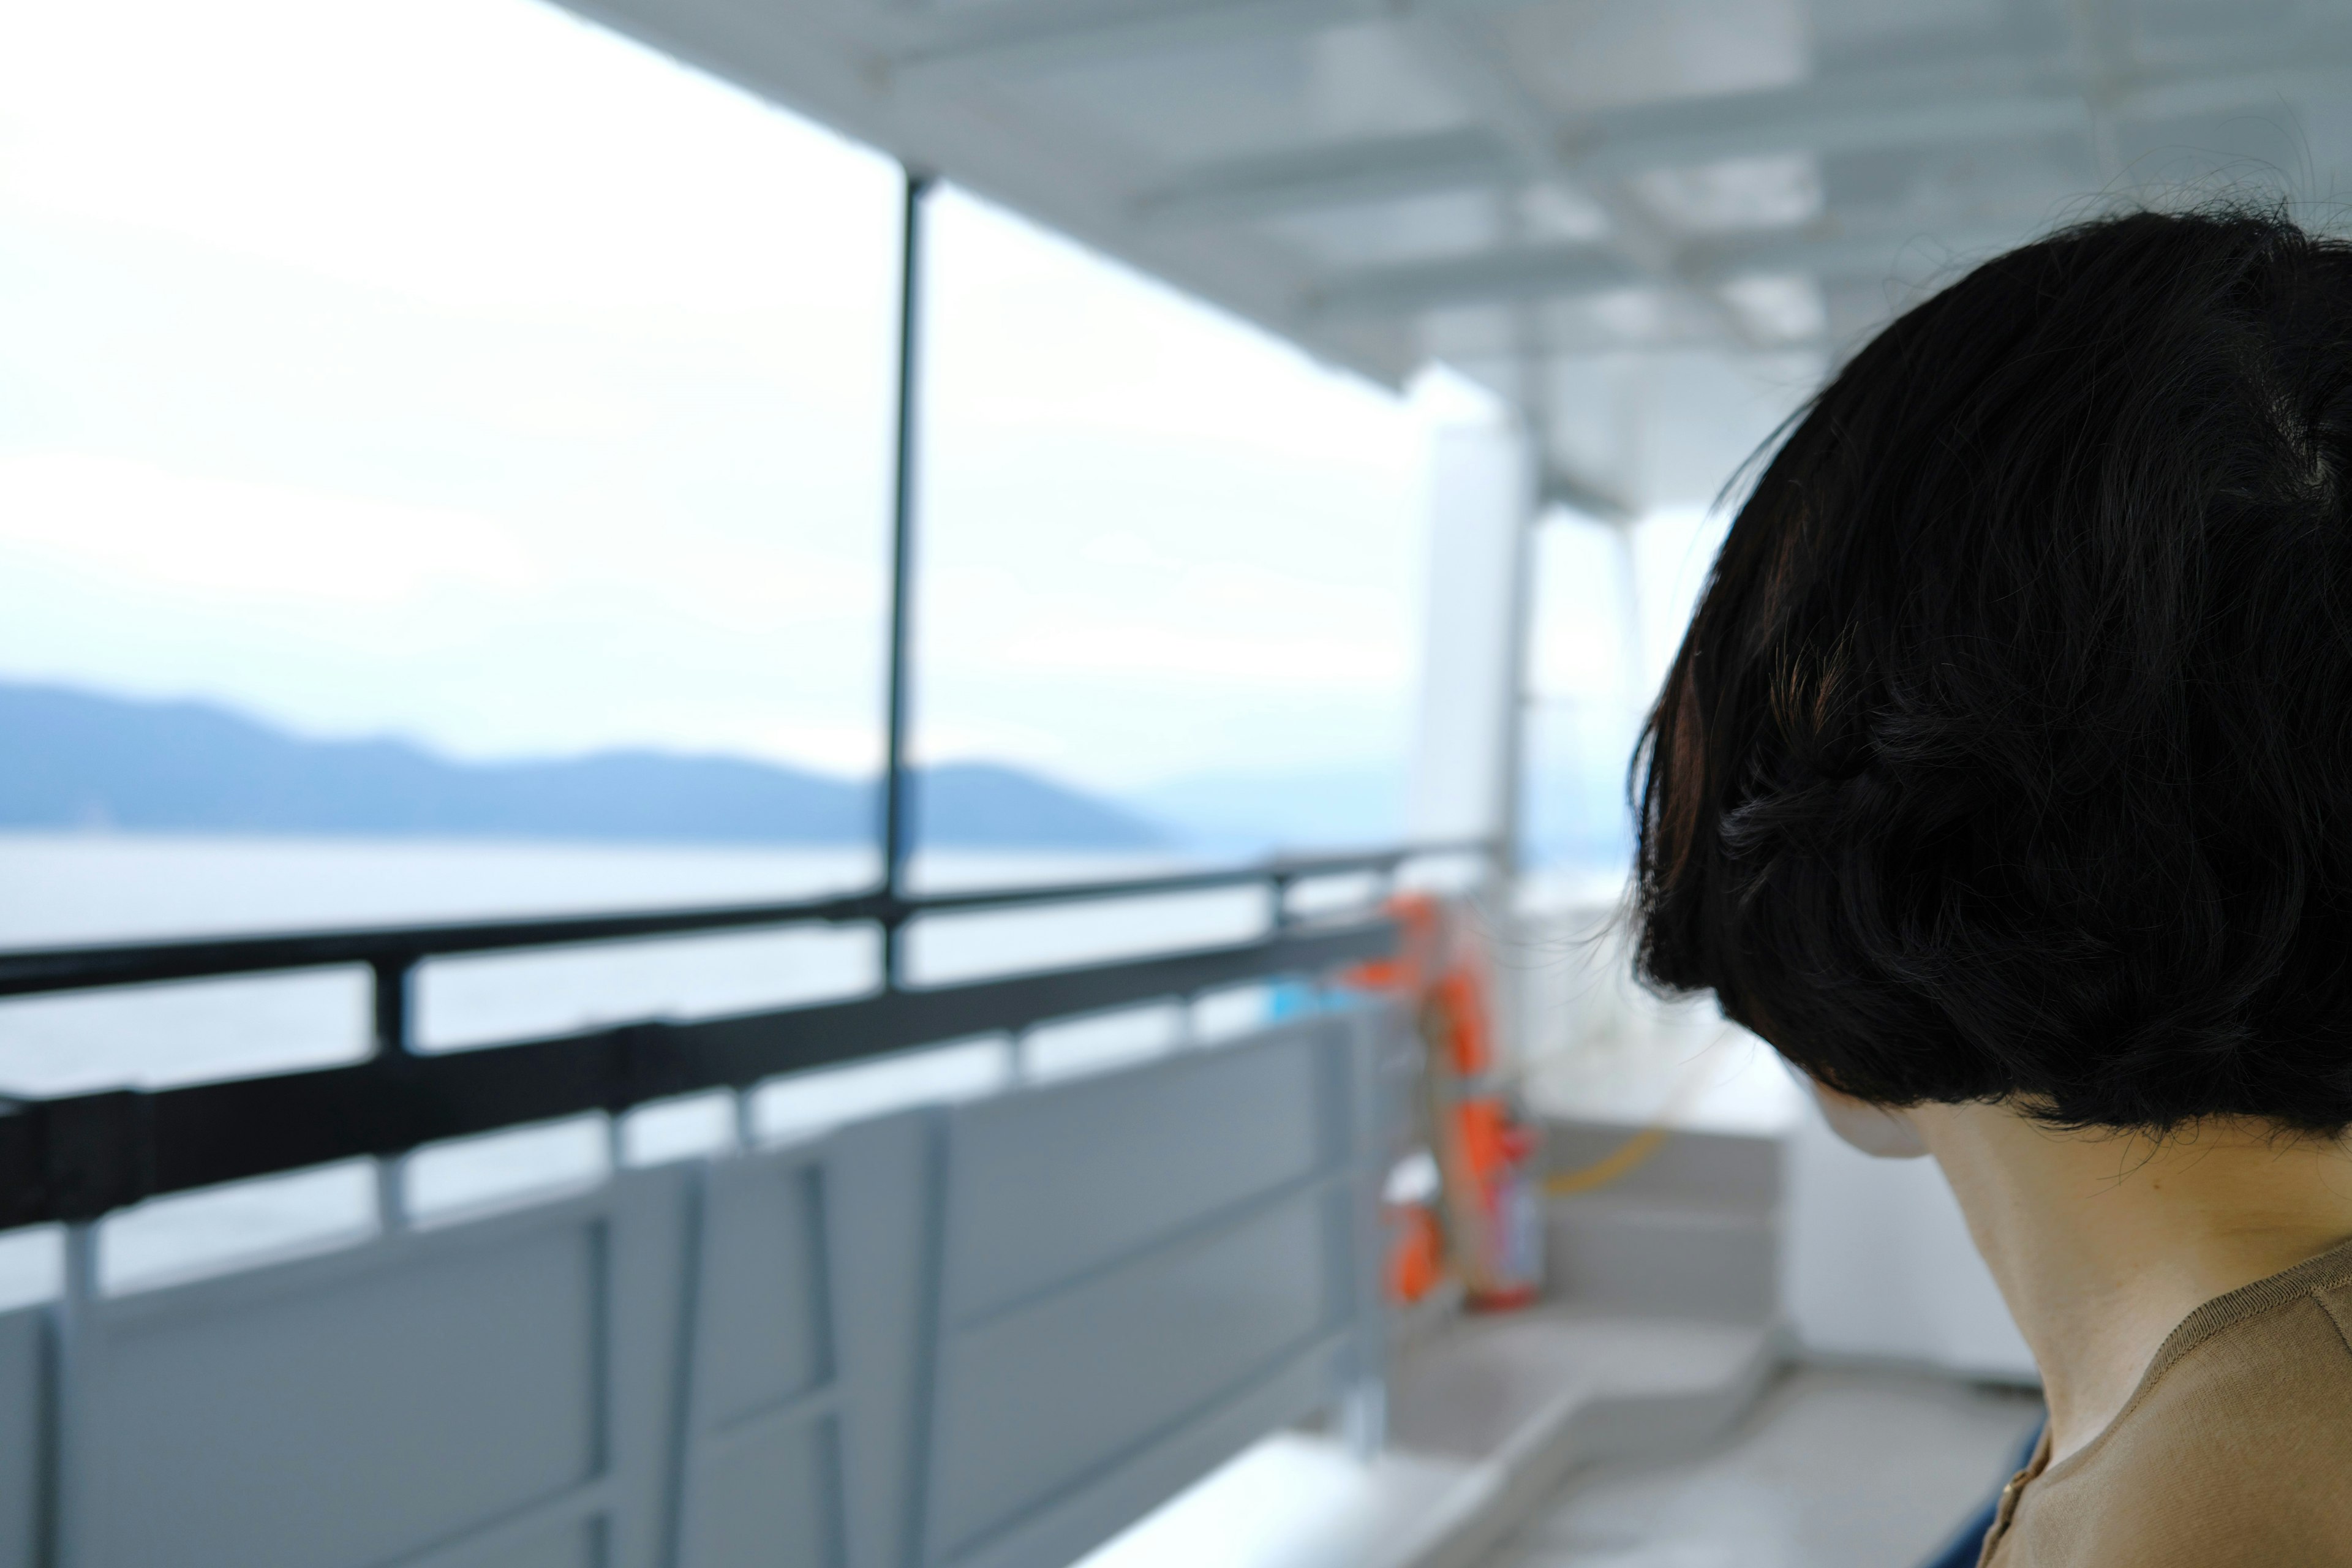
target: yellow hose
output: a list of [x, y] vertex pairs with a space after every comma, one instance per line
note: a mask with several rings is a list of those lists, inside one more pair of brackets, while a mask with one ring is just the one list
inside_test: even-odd
[[1589, 1192], [1607, 1185], [1627, 1175], [1649, 1159], [1665, 1141], [1671, 1129], [1662, 1123], [1654, 1123], [1643, 1128], [1605, 1157], [1582, 1166], [1547, 1176], [1542, 1188], [1549, 1196], [1565, 1196]]
[[1685, 1069], [1656, 1116], [1613, 1151], [1601, 1159], [1575, 1168], [1549, 1174], [1542, 1184], [1547, 1196], [1569, 1196], [1598, 1190], [1625, 1177], [1650, 1159], [1666, 1142], [1675, 1118], [1706, 1086], [1713, 1060], [1724, 1042], [1720, 1038], [1697, 1055]]

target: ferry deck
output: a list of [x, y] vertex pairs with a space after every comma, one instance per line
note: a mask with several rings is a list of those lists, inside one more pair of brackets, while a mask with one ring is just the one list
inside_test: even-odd
[[[1956, 268], [2105, 203], [2252, 193], [2322, 204], [2352, 158], [2352, 5], [2111, 0], [580, 0], [571, 11], [883, 153], [902, 165], [888, 763], [875, 887], [763, 903], [53, 947], [0, 953], [0, 995], [26, 998], [336, 968], [367, 976], [373, 1054], [329, 1068], [0, 1100], [0, 1256], [20, 1304], [0, 1310], [0, 1568], [1905, 1568], [1926, 1560], [1996, 1485], [2039, 1415], [2032, 1366], [1933, 1168], [1877, 1166], [1835, 1143], [1765, 1048], [1703, 1005], [1658, 1001], [1627, 980], [1612, 878], [1528, 870], [1545, 751], [1630, 733], [1555, 719], [1545, 693], [1542, 614], [1547, 539], [1575, 527], [1642, 609], [1644, 520], [1709, 508], [1842, 353]], [[1068, 884], [931, 889], [910, 882], [906, 668], [923, 538], [918, 413], [930, 332], [919, 286], [930, 208], [964, 191], [1245, 322], [1329, 367], [1392, 388], [1439, 367], [1478, 395], [1437, 448], [1409, 840], [1395, 846]], [[1349, 979], [1404, 940], [1389, 895], [1415, 889], [1457, 898], [1486, 947], [1505, 1071], [1542, 1136], [1541, 1300], [1517, 1311], [1469, 1312], [1457, 1279], [1400, 1305], [1389, 1287], [1392, 1210], [1416, 1163], [1412, 1011]], [[713, 1018], [634, 1017], [457, 1052], [419, 1046], [417, 978], [464, 960], [806, 927], [877, 931], [882, 967], [870, 994]], [[911, 974], [906, 949], [927, 921], [1004, 910], [1085, 910], [1208, 892], [1262, 900], [1260, 925], [1215, 943], [937, 983]], [[257, 1259], [210, 1260], [202, 1200], [341, 1162], [373, 1172], [359, 1230]], [[436, 1150], [583, 1116], [611, 1131], [585, 1175], [517, 1201], [434, 1203]], [[1151, 1010], [1176, 1022], [1162, 1045], [1066, 1072], [1045, 1066], [1057, 1029]], [[1002, 1068], [948, 1088], [942, 1047], [979, 1038]], [[687, 1104], [719, 1118], [699, 1144], [646, 1131]], [[1208, 1027], [1213, 997], [1257, 996], [1239, 1027]]]

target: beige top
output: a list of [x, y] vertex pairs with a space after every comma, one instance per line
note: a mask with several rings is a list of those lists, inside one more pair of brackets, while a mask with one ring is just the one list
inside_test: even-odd
[[2213, 1300], [2191, 1313], [2168, 1336], [2125, 1408], [2094, 1440], [2059, 1464], [2050, 1466], [2048, 1435], [2030, 1465], [2009, 1483], [1979, 1563], [1993, 1568], [2352, 1568], [2352, 1241], [2313, 1259]]

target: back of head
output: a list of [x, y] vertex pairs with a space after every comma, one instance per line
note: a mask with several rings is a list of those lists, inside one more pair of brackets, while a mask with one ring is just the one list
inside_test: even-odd
[[2219, 1115], [2331, 1132], [2352, 1123], [2352, 248], [2263, 212], [2134, 215], [2071, 228], [1991, 261], [1895, 321], [1842, 370], [1796, 424], [1739, 512], [1651, 720], [1640, 767], [1638, 889], [1643, 973], [1664, 987], [1705, 989], [1822, 1082], [1877, 1104], [2004, 1100], [2060, 1124], [2161, 1129]]

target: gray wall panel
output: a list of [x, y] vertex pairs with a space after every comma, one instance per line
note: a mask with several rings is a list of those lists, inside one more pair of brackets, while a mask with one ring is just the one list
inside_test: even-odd
[[[42, 1502], [28, 1457], [55, 1445], [59, 1542], [74, 1568], [1062, 1568], [1258, 1436], [1376, 1374], [1381, 1331], [1368, 1223], [1382, 1112], [1370, 1083], [1377, 1028], [1328, 1016], [1116, 1075], [856, 1124], [800, 1147], [623, 1174], [597, 1193], [144, 1294], [0, 1317], [0, 1568], [52, 1568], [26, 1556]], [[60, 1394], [44, 1414], [43, 1367]]]
[[694, 1173], [675, 1166], [629, 1173], [609, 1192], [611, 1227], [606, 1302], [612, 1354], [607, 1379], [610, 1405], [604, 1434], [614, 1502], [595, 1527], [593, 1568], [668, 1568], [677, 1413], [686, 1394], [682, 1384], [686, 1307], [693, 1265], [689, 1215]]
[[[683, 1429], [679, 1563], [688, 1568], [835, 1568], [856, 1542], [856, 1563], [879, 1563], [869, 1512], [847, 1505], [843, 1427], [862, 1428], [868, 1412], [856, 1394], [855, 1375], [891, 1374], [868, 1351], [859, 1300], [843, 1301], [837, 1244], [863, 1223], [893, 1223], [921, 1243], [927, 1230], [919, 1184], [912, 1212], [854, 1213], [871, 1165], [914, 1161], [921, 1144], [891, 1138], [884, 1122], [873, 1131], [855, 1127], [814, 1142], [717, 1163], [706, 1172], [688, 1407]], [[911, 1360], [920, 1348], [907, 1336], [882, 1359]], [[920, 1273], [898, 1282], [912, 1293], [925, 1282]]]
[[953, 1120], [947, 1268], [950, 1321], [964, 1321], [1160, 1240], [1210, 1214], [1308, 1174], [1333, 1156], [1324, 1058], [1331, 1026], [1318, 1024], [1286, 1029], [1278, 1038], [1181, 1057], [1154, 1066], [969, 1107]]
[[67, 1520], [77, 1568], [366, 1568], [428, 1548], [462, 1561], [469, 1531], [503, 1537], [516, 1517], [548, 1512], [547, 1529], [499, 1549], [575, 1556], [591, 1524], [603, 1535], [600, 1568], [654, 1568], [676, 1355], [684, 1185], [677, 1173], [635, 1173], [588, 1197], [425, 1233], [395, 1236], [329, 1257], [71, 1309], [68, 1385], [77, 1402]]
[[48, 1313], [46, 1306], [0, 1313], [0, 1568], [35, 1568], [40, 1545], [40, 1518], [47, 1447]]
[[934, 1542], [950, 1555], [1226, 1396], [1230, 1397], [1325, 1329], [1345, 1290], [1336, 1288], [1328, 1207], [1314, 1193], [1302, 1193], [1214, 1237], [1165, 1251], [955, 1337], [942, 1347], [932, 1479]]
[[940, 1117], [925, 1112], [869, 1121], [835, 1136], [826, 1169], [834, 1319], [840, 1369], [846, 1559], [850, 1568], [906, 1568], [919, 1502], [917, 1493], [934, 1281]]
[[[600, 1226], [575, 1225], [388, 1270], [371, 1270], [328, 1287], [247, 1303], [242, 1310], [133, 1312], [115, 1325], [105, 1401], [93, 1418], [107, 1434], [92, 1503], [111, 1520], [121, 1563], [235, 1563], [245, 1568], [362, 1568], [394, 1545], [425, 1545], [588, 1480], [596, 1463], [601, 1393]], [[256, 1528], [302, 1499], [299, 1531]]]
[[[1265, 1435], [1327, 1405], [1342, 1357], [1337, 1347], [1312, 1350], [1253, 1383], [1245, 1391], [1169, 1433], [1073, 1493], [1034, 1510], [953, 1559], [953, 1568], [1038, 1568], [1072, 1563]], [[1228, 1568], [1225, 1564], [1203, 1563], [1199, 1568]]]
[[704, 1222], [705, 1272], [702, 1291], [696, 1396], [699, 1419], [712, 1426], [725, 1426], [805, 1393], [831, 1375], [820, 1169], [796, 1161], [755, 1160], [716, 1174]]
[[680, 1561], [684, 1568], [836, 1568], [840, 1523], [832, 1422], [824, 1418], [780, 1423], [713, 1453], [697, 1467], [691, 1526]]
[[496, 1568], [604, 1568], [603, 1521], [589, 1520], [553, 1526], [499, 1552]]

